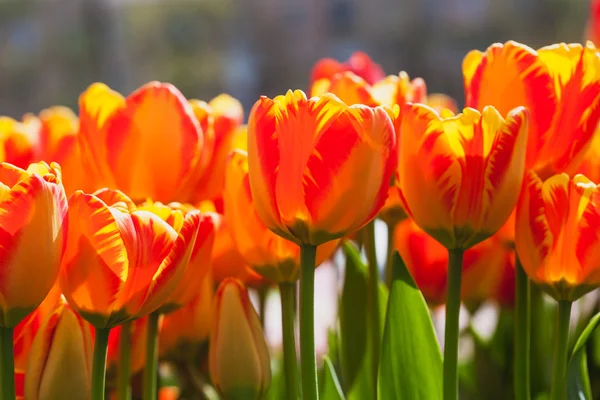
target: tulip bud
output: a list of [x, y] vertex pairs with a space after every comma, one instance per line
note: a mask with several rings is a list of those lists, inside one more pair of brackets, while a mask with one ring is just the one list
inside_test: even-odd
[[209, 370], [213, 383], [223, 397], [229, 400], [240, 399], [260, 399], [266, 392], [271, 381], [270, 357], [258, 317], [251, 303], [246, 289], [242, 283], [236, 279], [228, 278], [222, 282], [217, 291], [215, 298], [215, 318], [213, 322], [210, 339], [209, 360]]
[[92, 333], [90, 325], [77, 315], [67, 303], [62, 301], [57, 306], [53, 313], [48, 317], [39, 330], [33, 342], [25, 376], [25, 397], [29, 400], [73, 399], [89, 399], [91, 394], [90, 390], [92, 362]]

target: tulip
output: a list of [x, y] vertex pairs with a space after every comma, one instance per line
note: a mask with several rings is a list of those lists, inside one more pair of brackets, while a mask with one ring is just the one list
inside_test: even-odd
[[524, 146], [527, 136], [527, 111], [522, 107], [511, 111], [505, 119], [492, 107], [485, 107], [482, 112], [467, 108], [462, 114], [444, 119], [426, 105], [405, 105], [402, 118], [402, 131], [400, 149], [399, 185], [408, 211], [418, 225], [448, 249], [466, 249], [492, 235], [503, 226], [516, 204], [524, 173]]
[[94, 361], [94, 382], [92, 392], [94, 396], [103, 396], [104, 366], [109, 330], [115, 326], [152, 313], [152, 327], [149, 334], [156, 335], [155, 328], [158, 324], [158, 316], [153, 313], [162, 306], [176, 288], [186, 270], [200, 223], [199, 213], [186, 213], [179, 232], [158, 216], [148, 211], [136, 210], [130, 199], [122, 193], [104, 189], [91, 195], [78, 191], [69, 200], [68, 236], [59, 278], [60, 286], [69, 304], [96, 328], [97, 337]]
[[[258, 215], [267, 227], [284, 238], [299, 244], [317, 245], [343, 236], [360, 228], [375, 216], [385, 201], [389, 184], [396, 162], [394, 129], [387, 111], [382, 107], [347, 106], [332, 95], [308, 99], [302, 91], [298, 90], [272, 99], [263, 96], [255, 105], [251, 113], [248, 128], [248, 148], [249, 182]], [[346, 206], [349, 201], [360, 206], [350, 209]]]
[[572, 302], [591, 290], [600, 286], [600, 244], [597, 233], [598, 222], [600, 218], [600, 207], [597, 201], [598, 186], [582, 175], [577, 175], [571, 178], [565, 173], [552, 176], [543, 182], [534, 172], [528, 172], [517, 208], [516, 221], [516, 250], [524, 270], [532, 281], [538, 285], [558, 302], [558, 308], [551, 397], [553, 400], [565, 398], [565, 388], [569, 325]]
[[318, 61], [313, 68], [311, 75], [311, 85], [323, 78], [329, 79], [336, 74], [346, 72], [350, 72], [364, 80], [368, 83], [372, 84], [382, 79], [385, 74], [381, 66], [377, 64], [364, 52], [357, 51], [352, 54], [348, 60], [342, 63], [336, 60], [329, 58], [324, 58]]
[[[475, 304], [490, 299], [495, 299], [502, 305], [509, 306], [513, 303], [514, 289], [514, 263], [511, 251], [505, 246], [500, 237], [495, 235], [465, 251], [462, 269], [461, 299], [468, 304]], [[397, 225], [394, 237], [395, 241], [393, 246], [399, 253], [426, 300], [433, 305], [445, 304], [446, 286], [448, 275], [448, 253], [444, 247], [421, 229], [412, 220], [406, 220]]]
[[209, 274], [203, 278], [201, 288], [198, 292], [197, 296], [181, 308], [166, 315], [163, 319], [159, 341], [159, 353], [163, 356], [171, 356], [171, 358], [188, 360], [196, 355], [198, 347], [208, 339], [213, 318], [213, 299], [214, 293], [212, 276]]
[[585, 176], [592, 181], [597, 183], [600, 182], [600, 129], [597, 129], [589, 149], [586, 153], [584, 158], [582, 162], [577, 169], [577, 174], [581, 174]]
[[246, 289], [240, 281], [230, 278], [223, 281], [216, 292], [214, 308], [215, 316], [212, 326], [210, 337], [209, 360], [209, 369], [213, 384], [224, 398], [233, 400], [238, 399], [260, 399], [267, 391], [271, 381], [270, 358], [268, 349], [264, 338], [259, 319], [251, 303]]
[[28, 400], [59, 399], [90, 399], [90, 389], [92, 362], [92, 333], [91, 326], [79, 316], [75, 312], [70, 306], [63, 301], [56, 308], [40, 328], [33, 342], [25, 376], [25, 396]]
[[527, 138], [527, 112], [522, 106], [510, 111], [505, 120], [495, 108], [486, 105], [481, 112], [467, 107], [462, 114], [442, 117], [429, 106], [415, 104], [406, 104], [401, 113], [401, 126], [402, 130], [399, 157], [399, 185], [407, 212], [422, 229], [448, 249], [448, 275], [446, 297], [446, 319], [444, 357], [444, 400], [458, 399], [457, 352], [462, 268], [464, 251], [496, 233], [508, 219], [516, 204], [523, 179], [525, 164], [525, 146]]
[[590, 14], [585, 30], [585, 35], [586, 39], [591, 41], [595, 44], [600, 44], [600, 1], [596, 0], [592, 0], [590, 3]]
[[527, 148], [526, 165], [545, 178], [560, 172], [573, 173], [581, 162], [591, 142], [596, 127], [600, 119], [600, 59], [594, 46], [590, 41], [584, 46], [577, 44], [558, 44], [541, 48], [537, 51], [516, 42], [510, 41], [504, 44], [493, 44], [484, 52], [472, 51], [464, 58], [463, 69], [467, 106], [479, 109], [487, 105], [493, 105], [503, 116], [516, 106], [526, 106], [530, 111], [530, 118]]
[[143, 86], [126, 98], [102, 84], [94, 83], [79, 97], [80, 123], [79, 142], [86, 169], [95, 189], [106, 187], [121, 190], [137, 201], [149, 198], [159, 201], [186, 200], [177, 198], [177, 193], [189, 184], [189, 179], [197, 167], [203, 147], [203, 132], [191, 105], [175, 87], [167, 83], [151, 82]]

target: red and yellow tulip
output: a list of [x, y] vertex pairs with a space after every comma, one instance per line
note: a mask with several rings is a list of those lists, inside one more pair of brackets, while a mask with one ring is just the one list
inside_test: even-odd
[[432, 109], [424, 105], [406, 104], [402, 112], [402, 128], [399, 158], [399, 185], [408, 213], [421, 228], [449, 249], [466, 249], [492, 235], [503, 226], [516, 205], [524, 174], [525, 160], [525, 146], [527, 138], [527, 112], [522, 106], [509, 112], [505, 119], [491, 106], [485, 107], [482, 112], [467, 107], [462, 114], [442, 118]]
[[90, 398], [91, 393], [92, 355], [92, 341], [93, 336], [91, 326], [84, 320], [63, 300], [59, 303], [40, 328], [33, 342], [25, 376], [24, 395], [29, 400], [73, 399]]
[[365, 53], [360, 51], [356, 51], [350, 56], [348, 60], [342, 63], [332, 58], [324, 58], [318, 61], [313, 68], [311, 75], [311, 85], [322, 79], [329, 79], [339, 73], [350, 72], [359, 77], [368, 83], [372, 84], [384, 78], [385, 74], [381, 66], [377, 64]]
[[103, 190], [91, 195], [78, 191], [69, 200], [68, 237], [59, 278], [60, 286], [69, 304], [97, 328], [111, 328], [126, 321], [144, 316], [156, 310], [168, 300], [184, 275], [194, 244], [200, 221], [200, 213], [187, 213], [181, 222], [181, 229], [177, 231], [161, 218], [151, 212], [135, 209], [130, 199], [119, 191]]
[[[297, 243], [316, 245], [339, 238], [360, 228], [374, 217], [385, 202], [391, 178], [397, 163], [394, 127], [388, 110], [382, 107], [373, 108], [360, 105], [348, 106], [332, 95], [326, 94], [321, 97], [308, 99], [301, 90], [271, 99], [263, 96], [252, 108], [248, 125], [248, 147], [249, 181], [257, 214], [268, 228], [284, 238]], [[351, 202], [357, 206], [348, 207]]]
[[215, 313], [210, 336], [209, 361], [209, 369], [213, 384], [224, 398], [236, 398], [260, 399], [266, 392], [270, 384], [271, 376], [270, 357], [259, 319], [250, 300], [246, 289], [242, 283], [235, 279], [230, 278], [223, 281], [216, 292], [214, 308]]
[[0, 240], [0, 267], [2, 279], [0, 279], [0, 326], [13, 328], [28, 314], [41, 304], [53, 286], [59, 273], [61, 253], [63, 249], [65, 232], [62, 225], [67, 215], [67, 201], [61, 181], [61, 171], [58, 165], [41, 163], [31, 164], [26, 171], [7, 163], [0, 163], [0, 226], [2, 234]]
[[537, 51], [516, 42], [510, 41], [503, 44], [493, 44], [484, 52], [472, 51], [464, 58], [463, 69], [467, 106], [479, 109], [492, 104], [503, 116], [516, 106], [524, 106], [530, 110], [529, 136], [527, 146], [527, 167], [534, 169], [541, 177], [548, 177], [556, 173], [565, 172], [572, 174], [581, 162], [590, 145], [596, 127], [600, 118], [600, 59], [594, 46], [590, 41], [584, 46], [577, 44], [558, 44], [541, 48]]
[[597, 232], [600, 219], [599, 187], [581, 174], [571, 178], [565, 173], [556, 175], [543, 182], [533, 171], [527, 175], [517, 208], [516, 225], [516, 250], [525, 271], [531, 279], [557, 300], [575, 300], [587, 292], [600, 286], [600, 240]]

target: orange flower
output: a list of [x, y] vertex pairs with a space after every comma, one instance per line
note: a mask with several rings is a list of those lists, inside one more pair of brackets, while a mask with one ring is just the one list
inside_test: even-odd
[[0, 163], [0, 226], [2, 234], [0, 240], [0, 267], [2, 279], [0, 279], [0, 326], [14, 327], [28, 314], [41, 304], [54, 284], [59, 273], [61, 252], [64, 244], [64, 231], [62, 226], [67, 214], [67, 201], [61, 181], [60, 167], [54, 163], [50, 166], [42, 162], [35, 164], [31, 164], [26, 171], [6, 163]]
[[[394, 128], [387, 109], [380, 107], [372, 108], [360, 105], [348, 106], [332, 95], [308, 99], [302, 91], [298, 90], [272, 100], [264, 96], [253, 106], [248, 125], [248, 146], [249, 180], [258, 215], [268, 228], [283, 237], [296, 243], [316, 245], [341, 237], [360, 228], [372, 219], [384, 204], [397, 160]], [[350, 203], [357, 206], [348, 207]]]
[[402, 130], [400, 147], [399, 184], [408, 212], [420, 227], [449, 249], [466, 249], [494, 234], [507, 220], [516, 204], [524, 173], [525, 145], [527, 138], [527, 111], [522, 107], [512, 110], [505, 119], [491, 106], [485, 107], [481, 113], [467, 107], [462, 114], [442, 119], [433, 109], [423, 105], [406, 104], [402, 113]]
[[571, 179], [564, 173], [552, 177], [543, 182], [533, 171], [527, 175], [517, 208], [516, 243], [517, 253], [525, 271], [531, 279], [557, 300], [575, 300], [587, 292], [600, 286], [600, 240], [597, 232], [600, 219], [600, 205], [597, 185], [582, 175], [577, 175]]
[[[492, 298], [498, 300], [500, 304], [507, 306], [512, 305], [514, 294], [514, 279], [509, 283], [506, 278], [514, 277], [514, 262], [512, 253], [495, 235], [465, 251], [463, 262], [463, 269], [461, 291], [461, 298], [466, 303], [477, 303]], [[445, 304], [446, 299], [446, 290], [448, 259], [448, 251], [439, 243], [421, 229], [412, 220], [407, 220], [400, 223], [395, 230], [395, 246], [419, 288], [428, 302], [433, 305]]]
[[463, 67], [467, 106], [479, 109], [487, 105], [494, 105], [503, 116], [516, 106], [526, 106], [531, 112], [526, 161], [527, 167], [546, 177], [558, 172], [573, 173], [582, 160], [591, 142], [594, 131], [600, 119], [600, 59], [591, 41], [585, 47], [578, 44], [558, 44], [541, 48], [537, 51], [516, 42], [510, 41], [504, 44], [494, 44], [484, 52], [472, 51], [464, 58]]
[[216, 213], [202, 213], [177, 203], [173, 203], [169, 205], [164, 205], [158, 202], [154, 203], [149, 201], [138, 207], [137, 210], [144, 210], [149, 211], [157, 215], [171, 226], [175, 231], [180, 232], [184, 222], [184, 215], [189, 219], [191, 213], [195, 214], [193, 218], [199, 218], [197, 233], [194, 239], [194, 247], [189, 249], [192, 252], [185, 257], [190, 261], [178, 285], [161, 308], [161, 312], [168, 312], [184, 305], [193, 299], [200, 289], [200, 286], [204, 278], [209, 272], [211, 268], [212, 254], [216, 228], [219, 217]]
[[269, 353], [259, 319], [250, 300], [246, 289], [240, 281], [230, 278], [223, 281], [219, 287], [215, 296], [215, 317], [213, 321], [210, 337], [209, 358], [209, 369], [213, 384], [224, 397], [234, 399], [240, 398], [259, 399], [265, 394], [270, 384], [271, 374]]
[[[297, 281], [299, 277], [299, 264], [300, 250], [299, 246], [271, 232], [262, 222], [256, 212], [249, 184], [247, 152], [235, 151], [231, 155], [226, 168], [226, 179], [224, 196], [225, 206], [225, 218], [229, 221], [235, 221], [231, 225], [231, 231], [237, 248], [244, 259], [252, 269], [269, 280], [276, 283]], [[339, 243], [338, 239], [327, 243], [317, 249], [317, 256], [316, 265], [320, 265], [325, 260], [329, 258]]]
[[577, 173], [580, 174], [585, 175], [587, 178], [596, 183], [600, 183], [600, 129], [597, 129], [593, 139], [591, 143], [590, 148], [586, 153], [584, 158], [581, 164], [577, 169]]
[[15, 370], [24, 373], [26, 368], [32, 344], [36, 334], [40, 327], [47, 317], [54, 311], [61, 300], [61, 295], [59, 287], [55, 284], [48, 295], [40, 305], [31, 313], [22, 320], [14, 329], [13, 337]]
[[187, 213], [178, 231], [152, 212], [134, 209], [130, 199], [120, 192], [104, 190], [91, 195], [78, 191], [69, 200], [68, 238], [59, 279], [61, 288], [68, 301], [80, 314], [97, 328], [111, 328], [126, 321], [146, 315], [162, 306], [176, 288], [186, 269], [200, 222], [199, 213]]
[[196, 356], [198, 345], [208, 340], [210, 329], [213, 319], [213, 299], [214, 293], [212, 276], [209, 273], [202, 281], [201, 287], [198, 292], [196, 297], [181, 308], [173, 312], [166, 315], [163, 320], [159, 340], [159, 351], [162, 357], [168, 355], [177, 358], [182, 357], [187, 360]]
[[80, 144], [82, 156], [95, 189], [105, 187], [122, 190], [135, 200], [150, 198], [160, 201], [185, 200], [176, 197], [179, 191], [190, 184], [189, 180], [198, 164], [204, 141], [204, 135], [192, 107], [175, 87], [167, 83], [151, 82], [143, 86], [126, 98], [99, 83], [91, 85], [80, 97]]
[[[142, 370], [146, 362], [146, 353], [147, 333], [148, 317], [144, 316], [131, 322], [130, 324], [121, 325], [117, 326], [110, 330], [108, 341], [107, 356], [107, 367], [113, 371], [118, 372], [117, 369], [119, 358], [119, 346], [122, 330], [129, 326], [130, 332], [130, 364], [131, 376]], [[162, 332], [162, 326], [163, 316], [159, 320], [159, 333]]]
[[0, 117], [0, 161], [7, 162], [21, 168], [27, 168], [27, 166], [35, 161], [36, 155], [36, 140], [37, 142], [36, 128], [33, 124], [17, 121], [9, 117]]
[[25, 375], [25, 397], [30, 400], [89, 398], [91, 394], [92, 352], [92, 330], [90, 325], [75, 313], [71, 307], [62, 300], [44, 323], [35, 337]]
[[364, 52], [357, 51], [352, 54], [348, 60], [342, 63], [331, 58], [324, 58], [318, 61], [313, 68], [311, 75], [311, 84], [323, 78], [329, 79], [336, 74], [346, 72], [351, 72], [368, 83], [372, 84], [382, 79], [386, 75], [381, 66], [377, 64]]

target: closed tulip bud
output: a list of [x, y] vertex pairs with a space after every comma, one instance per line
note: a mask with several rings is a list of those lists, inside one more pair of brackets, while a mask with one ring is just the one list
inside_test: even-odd
[[532, 281], [536, 283], [555, 299], [574, 301], [589, 291], [600, 286], [600, 240], [598, 234], [598, 228], [600, 221], [599, 187], [581, 174], [571, 178], [566, 174], [555, 175], [543, 182], [533, 171], [527, 175], [517, 208], [516, 221], [516, 251], [525, 271]]
[[515, 207], [523, 179], [525, 163], [525, 146], [527, 138], [527, 111], [522, 107], [514, 109], [504, 118], [491, 106], [485, 107], [482, 112], [467, 107], [461, 115], [442, 117], [430, 107], [417, 104], [406, 104], [402, 111], [399, 175], [399, 185], [408, 213], [421, 228], [449, 249], [466, 249], [491, 236], [502, 227]]
[[209, 357], [209, 371], [214, 384], [223, 397], [229, 400], [244, 399], [261, 399], [268, 389], [271, 380], [270, 357], [259, 319], [252, 305], [245, 287], [240, 281], [233, 279], [226, 279], [220, 285], [215, 296], [215, 318], [212, 325], [210, 340]]
[[63, 249], [65, 231], [62, 226], [67, 214], [67, 201], [61, 181], [60, 167], [55, 164], [48, 165], [43, 162], [31, 165], [26, 171], [6, 163], [0, 164], [0, 232], [0, 276], [0, 326], [13, 328], [28, 314], [41, 304], [55, 283], [59, 272], [61, 253]]
[[298, 244], [317, 246], [331, 240], [338, 239], [359, 229], [375, 217], [384, 203], [397, 162], [396, 138], [389, 108], [358, 105], [348, 106], [332, 94], [308, 99], [301, 90], [271, 99], [263, 96], [252, 108], [248, 125], [248, 149], [249, 183], [258, 216], [269, 229], [281, 236]]
[[25, 398], [29, 400], [45, 400], [62, 399], [85, 400], [90, 398], [91, 394], [92, 344], [92, 333], [91, 326], [74, 312], [72, 308], [63, 301], [46, 320], [38, 332], [33, 343], [25, 376]]

